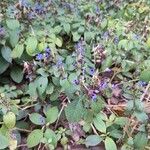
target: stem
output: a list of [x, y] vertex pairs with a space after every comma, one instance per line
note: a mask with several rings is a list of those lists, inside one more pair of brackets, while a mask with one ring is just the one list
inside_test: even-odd
[[14, 129], [24, 132], [28, 132], [29, 133], [33, 131], [31, 131], [26, 129], [16, 128]]
[[93, 131], [96, 135], [99, 135], [96, 130], [92, 123], [91, 122], [91, 126]]
[[147, 93], [150, 86], [150, 82], [149, 82], [145, 90], [140, 99], [140, 101], [142, 101]]
[[65, 105], [62, 105], [62, 107], [58, 115], [57, 120], [55, 126], [55, 130], [57, 128], [58, 122], [62, 112], [64, 109]]

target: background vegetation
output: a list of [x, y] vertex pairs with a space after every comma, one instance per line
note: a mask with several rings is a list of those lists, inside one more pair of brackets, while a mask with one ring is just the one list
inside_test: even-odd
[[22, 149], [51, 150], [61, 148], [65, 150], [76, 148], [80, 149], [96, 146], [100, 149], [100, 144], [107, 150], [146, 150], [150, 149], [150, 126], [149, 122], [150, 106], [150, 95], [149, 91], [150, 71], [150, 1], [146, 0], [75, 0], [4, 0], [0, 2], [0, 107], [0, 149], [11, 149], [9, 150]]

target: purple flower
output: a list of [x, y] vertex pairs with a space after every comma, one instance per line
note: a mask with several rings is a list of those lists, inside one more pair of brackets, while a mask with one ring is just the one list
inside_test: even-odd
[[5, 34], [5, 29], [2, 27], [0, 27], [0, 37], [3, 37]]
[[141, 81], [139, 81], [138, 84], [139, 86], [143, 87], [147, 85], [147, 82]]
[[74, 81], [73, 79], [73, 83], [76, 85], [80, 84], [79, 83], [79, 80], [75, 79]]
[[27, 14], [28, 19], [31, 19], [29, 20], [34, 19], [36, 18], [36, 16], [34, 12], [33, 12], [31, 12]]
[[89, 74], [93, 76], [95, 72], [95, 69], [91, 67], [89, 73]]
[[51, 50], [48, 46], [46, 49], [45, 47], [45, 52], [50, 53]]
[[133, 35], [133, 39], [138, 40], [139, 40], [140, 36], [139, 38], [139, 35], [135, 34]]
[[107, 82], [101, 82], [99, 85], [99, 89], [102, 90], [104, 90], [107, 86]]
[[115, 37], [113, 41], [115, 43], [113, 44], [118, 44], [119, 42], [119, 38], [117, 37]]
[[59, 58], [56, 64], [57, 67], [61, 67], [63, 64], [63, 63], [61, 59], [62, 58]]
[[91, 94], [91, 98], [94, 102], [97, 98], [97, 95], [94, 93]]
[[109, 32], [107, 31], [103, 33], [105, 34], [102, 35], [102, 38], [106, 40], [106, 38], [107, 40], [109, 36]]
[[116, 84], [112, 84], [111, 86], [112, 88], [116, 88], [118, 86]]
[[44, 12], [44, 8], [40, 3], [36, 3], [34, 8], [35, 12], [39, 14]]
[[44, 57], [42, 56], [44, 55], [40, 53], [36, 55], [36, 59], [38, 60], [42, 60]]
[[79, 56], [79, 54], [83, 55], [84, 51], [84, 49], [82, 41], [79, 41], [75, 46], [76, 51]]
[[100, 14], [100, 9], [97, 5], [95, 10], [96, 14]]
[[47, 59], [50, 55], [51, 50], [50, 49], [48, 46], [45, 50], [45, 56]]

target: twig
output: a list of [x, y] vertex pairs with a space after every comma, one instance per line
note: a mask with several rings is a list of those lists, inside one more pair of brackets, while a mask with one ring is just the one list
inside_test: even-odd
[[147, 93], [150, 86], [150, 82], [149, 82], [145, 90], [140, 99], [141, 102], [144, 98], [146, 94]]
[[41, 143], [40, 143], [37, 150], [40, 150], [41, 146]]
[[26, 110], [27, 109], [35, 106], [36, 105], [38, 104], [34, 104], [32, 105], [27, 106], [23, 108], [22, 109], [22, 110]]
[[17, 148], [24, 147], [28, 146], [26, 145], [28, 144], [20, 144], [22, 145], [18, 145]]
[[15, 129], [17, 130], [30, 133], [31, 132], [33, 131], [31, 131], [26, 129], [16, 128]]
[[65, 104], [63, 104], [61, 109], [58, 115], [57, 120], [55, 126], [55, 130], [57, 128], [58, 122], [62, 112], [64, 110]]
[[97, 135], [99, 135], [96, 130], [92, 123], [89, 125], [91, 125], [93, 132]]
[[109, 82], [110, 84], [112, 82], [116, 75], [122, 72], [123, 71], [118, 70], [115, 72], [114, 73], [112, 77]]

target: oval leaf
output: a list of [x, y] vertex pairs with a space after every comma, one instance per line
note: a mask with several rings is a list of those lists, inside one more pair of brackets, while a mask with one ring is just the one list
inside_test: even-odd
[[42, 130], [36, 129], [32, 131], [29, 135], [27, 139], [27, 146], [30, 148], [35, 146], [38, 145], [43, 137], [43, 133]]
[[44, 125], [45, 123], [45, 118], [41, 115], [37, 113], [32, 113], [29, 117], [32, 122], [37, 125]]
[[104, 144], [105, 142], [105, 149], [108, 150], [117, 150], [116, 144], [115, 143], [110, 137], [106, 137]]
[[22, 81], [23, 77], [23, 72], [21, 68], [17, 67], [13, 67], [13, 69], [11, 71], [10, 75], [14, 82], [15, 81], [16, 83], [20, 83]]
[[48, 85], [48, 81], [47, 77], [40, 77], [38, 80], [38, 88], [37, 86], [38, 90], [38, 91], [40, 95], [44, 93]]
[[24, 50], [24, 45], [22, 44], [17, 44], [13, 50], [12, 53], [12, 57], [15, 58], [20, 58]]
[[49, 123], [54, 123], [56, 120], [58, 116], [58, 108], [57, 107], [53, 107], [49, 109], [46, 113], [46, 121]]
[[9, 63], [6, 61], [0, 56], [0, 74], [1, 74], [6, 71], [9, 66]]
[[12, 112], [8, 112], [7, 114], [3, 116], [3, 120], [4, 124], [8, 127], [7, 128], [11, 129], [15, 127], [16, 121], [16, 117], [14, 113]]
[[9, 48], [10, 47], [4, 46], [1, 50], [2, 55], [5, 60], [10, 63], [12, 62], [11, 51], [11, 49]]
[[98, 130], [103, 133], [106, 133], [106, 125], [103, 120], [99, 117], [98, 116], [95, 118], [94, 118], [93, 122], [94, 120], [94, 125], [96, 128]]
[[149, 82], [150, 80], [150, 70], [146, 70], [142, 71], [140, 76], [140, 80], [147, 82]]
[[4, 149], [9, 146], [9, 142], [7, 138], [4, 136], [0, 134], [0, 149]]
[[28, 37], [26, 41], [26, 45], [27, 45], [26, 49], [27, 53], [31, 56], [36, 54], [36, 52], [35, 52], [38, 42], [36, 37], [32, 36], [33, 37]]
[[100, 136], [96, 135], [91, 135], [87, 137], [85, 141], [85, 143], [87, 147], [91, 146], [95, 146], [99, 144], [102, 140], [102, 138]]

